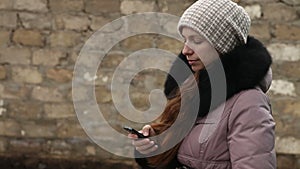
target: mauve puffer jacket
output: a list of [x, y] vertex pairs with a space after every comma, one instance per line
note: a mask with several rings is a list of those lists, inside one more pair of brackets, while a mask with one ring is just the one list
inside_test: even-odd
[[196, 124], [191, 131], [185, 138], [179, 150], [177, 158], [180, 162], [188, 167], [198, 169], [276, 169], [276, 159], [274, 147], [275, 134], [274, 131], [275, 123], [272, 116], [268, 98], [265, 93], [269, 86], [270, 81], [270, 77], [266, 76], [263, 86], [253, 89], [245, 90], [233, 96], [222, 105], [211, 113], [205, 118], [199, 118]]

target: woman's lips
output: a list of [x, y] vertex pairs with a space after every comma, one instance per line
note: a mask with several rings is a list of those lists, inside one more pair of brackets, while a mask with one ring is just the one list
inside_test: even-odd
[[188, 62], [190, 65], [194, 65], [195, 63], [199, 61], [199, 59], [195, 59], [197, 60], [188, 60]]

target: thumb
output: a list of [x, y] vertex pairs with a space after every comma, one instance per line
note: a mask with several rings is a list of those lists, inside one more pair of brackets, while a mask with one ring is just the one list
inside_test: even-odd
[[145, 125], [142, 129], [142, 131], [143, 135], [148, 136], [149, 136], [150, 130], [153, 128], [149, 125]]

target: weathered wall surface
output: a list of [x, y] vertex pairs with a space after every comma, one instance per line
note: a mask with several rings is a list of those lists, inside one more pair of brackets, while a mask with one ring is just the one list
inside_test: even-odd
[[[106, 24], [122, 16], [139, 12], [164, 12], [179, 16], [194, 0], [41, 0], [0, 0], [0, 152], [1, 156], [23, 156], [32, 157], [86, 160], [87, 159], [106, 161], [110, 163], [126, 162], [126, 166], [133, 167], [134, 163], [128, 159], [121, 159], [103, 150], [90, 141], [77, 120], [72, 101], [72, 83], [73, 69], [80, 50], [87, 39], [97, 30]], [[269, 50], [273, 57], [273, 84], [269, 92], [277, 125], [276, 130], [276, 149], [278, 156], [278, 169], [300, 168], [300, 48], [300, 0], [248, 0], [239, 2], [249, 13], [253, 21], [251, 30], [251, 34], [261, 40]], [[146, 34], [128, 38], [120, 42], [112, 49], [104, 60], [98, 73], [95, 87], [97, 101], [105, 111], [105, 115], [112, 126], [117, 127], [120, 121], [124, 121], [113, 107], [113, 102], [109, 85], [114, 71], [120, 62], [132, 52], [147, 48], [158, 48], [167, 50], [176, 54], [180, 51], [182, 44], [176, 40], [157, 35]], [[148, 99], [149, 91], [157, 88], [162, 89], [165, 74], [158, 71], [148, 70], [138, 74], [132, 83], [131, 98], [137, 108], [144, 110], [149, 107]]]

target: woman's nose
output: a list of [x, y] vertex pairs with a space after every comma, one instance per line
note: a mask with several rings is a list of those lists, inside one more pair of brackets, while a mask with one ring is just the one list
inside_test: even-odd
[[186, 44], [185, 43], [182, 51], [182, 53], [185, 55], [192, 55], [193, 54], [193, 50]]

